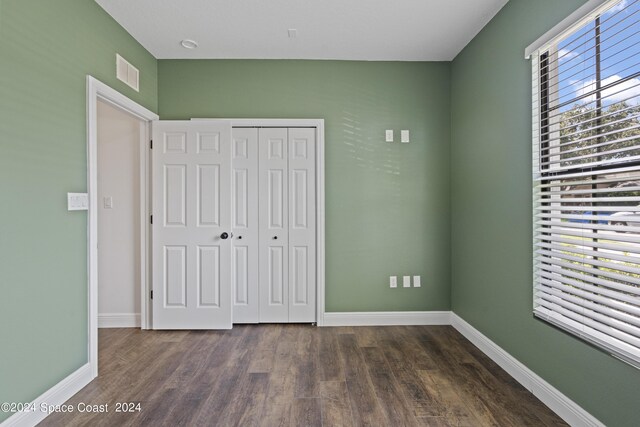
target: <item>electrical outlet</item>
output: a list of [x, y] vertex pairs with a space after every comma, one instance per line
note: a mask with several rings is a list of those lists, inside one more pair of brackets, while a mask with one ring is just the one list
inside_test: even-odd
[[393, 142], [394, 140], [394, 134], [393, 130], [386, 130], [385, 133], [385, 138], [386, 142]]
[[409, 276], [403, 276], [403, 287], [407, 288], [410, 287], [411, 287], [411, 277]]
[[418, 275], [414, 276], [413, 277], [413, 286], [416, 287], [421, 287], [421, 277]]
[[397, 288], [397, 276], [390, 276], [389, 284], [391, 288]]

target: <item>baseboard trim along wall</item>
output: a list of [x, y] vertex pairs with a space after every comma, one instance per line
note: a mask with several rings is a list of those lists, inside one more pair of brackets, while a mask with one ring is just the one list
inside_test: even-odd
[[1, 424], [1, 427], [14, 427], [35, 426], [47, 417], [49, 414], [46, 408], [63, 404], [85, 386], [93, 379], [90, 365], [87, 363], [34, 400], [29, 407], [33, 409], [29, 411], [17, 412]]
[[141, 318], [139, 313], [107, 313], [103, 314], [98, 314], [98, 328], [139, 328], [141, 325]]
[[605, 425], [527, 367], [456, 314], [451, 312], [451, 325], [466, 338], [539, 399], [566, 422], [574, 427], [605, 427]]
[[324, 322], [323, 326], [383, 326], [406, 325], [450, 325], [451, 311], [421, 311], [419, 312], [332, 312], [324, 314]]

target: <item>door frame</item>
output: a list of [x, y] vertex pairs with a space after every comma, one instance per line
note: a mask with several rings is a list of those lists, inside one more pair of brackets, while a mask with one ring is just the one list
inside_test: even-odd
[[324, 153], [325, 149], [324, 130], [324, 119], [230, 119], [232, 128], [245, 128], [249, 127], [264, 128], [316, 128], [316, 142], [316, 209], [316, 322], [317, 326], [324, 326], [325, 304], [325, 169], [325, 160]]
[[98, 218], [98, 202], [97, 198], [98, 178], [97, 104], [99, 100], [107, 103], [141, 120], [140, 163], [140, 201], [141, 205], [140, 214], [140, 256], [141, 321], [142, 329], [147, 329], [148, 325], [149, 305], [148, 290], [148, 265], [149, 217], [149, 181], [148, 177], [149, 163], [149, 154], [150, 128], [152, 120], [158, 120], [159, 116], [102, 82], [88, 74], [86, 78], [87, 98], [87, 173], [89, 204], [88, 215], [88, 332], [89, 337], [88, 348], [88, 361], [90, 365], [92, 378], [98, 376]]

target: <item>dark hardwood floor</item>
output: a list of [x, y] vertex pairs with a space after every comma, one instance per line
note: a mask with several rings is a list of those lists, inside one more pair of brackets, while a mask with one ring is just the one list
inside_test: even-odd
[[[450, 326], [433, 326], [317, 328], [305, 325], [252, 325], [235, 327], [229, 331], [143, 331], [136, 329], [102, 329], [99, 333], [99, 377], [74, 396], [68, 403], [78, 408], [78, 404], [109, 405], [107, 413], [52, 414], [39, 425], [46, 426], [113, 426], [138, 425], [161, 426], [440, 426], [552, 426], [567, 425], [551, 411]], [[115, 412], [117, 402], [140, 402], [141, 412]]]

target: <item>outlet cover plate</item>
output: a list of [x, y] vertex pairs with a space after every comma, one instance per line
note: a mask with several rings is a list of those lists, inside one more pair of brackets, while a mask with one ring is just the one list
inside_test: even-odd
[[401, 142], [404, 143], [409, 143], [410, 141], [410, 135], [409, 130], [401, 130]]
[[393, 142], [394, 140], [394, 131], [392, 130], [386, 130], [385, 133], [385, 138], [386, 142]]

